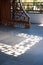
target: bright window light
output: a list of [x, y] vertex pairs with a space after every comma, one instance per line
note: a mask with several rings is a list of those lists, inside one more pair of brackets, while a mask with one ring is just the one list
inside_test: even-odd
[[38, 26], [43, 26], [43, 24], [39, 24]]

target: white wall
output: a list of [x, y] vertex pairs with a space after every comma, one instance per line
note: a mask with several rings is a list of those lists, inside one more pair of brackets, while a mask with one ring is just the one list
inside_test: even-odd
[[43, 23], [43, 14], [29, 14], [30, 18], [30, 22], [33, 23]]

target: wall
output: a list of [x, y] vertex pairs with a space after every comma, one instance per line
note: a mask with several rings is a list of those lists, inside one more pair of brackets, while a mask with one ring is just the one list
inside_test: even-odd
[[29, 14], [30, 18], [30, 22], [33, 23], [43, 23], [43, 14]]

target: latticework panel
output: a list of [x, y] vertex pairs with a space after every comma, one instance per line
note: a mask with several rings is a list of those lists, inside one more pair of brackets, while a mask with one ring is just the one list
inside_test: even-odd
[[18, 3], [17, 0], [5, 0], [7, 1], [3, 0], [0, 0], [0, 21], [1, 19], [0, 23], [6, 25], [10, 26], [14, 26], [18, 25], [20, 28], [20, 25], [24, 25], [22, 26], [27, 27], [28, 27], [29, 29], [30, 25], [29, 19], [30, 19], [25, 13], [23, 10], [21, 5], [19, 1]]
[[[21, 25], [25, 26], [23, 27], [28, 27], [29, 29], [30, 25], [30, 21], [29, 23], [30, 18], [25, 14], [21, 6], [20, 2], [17, 2], [17, 0], [15, 1], [13, 1], [13, 14], [12, 12], [13, 16], [12, 14], [14, 22], [14, 23], [20, 26]], [[14, 5], [14, 3], [15, 3], [15, 4]]]

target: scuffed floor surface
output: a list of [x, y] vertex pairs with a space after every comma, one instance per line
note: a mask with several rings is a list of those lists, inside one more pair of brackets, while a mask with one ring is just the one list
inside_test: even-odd
[[0, 65], [43, 65], [43, 26], [39, 26], [38, 24], [31, 24], [31, 25], [30, 29], [19, 28], [9, 27], [4, 26], [0, 26]]

